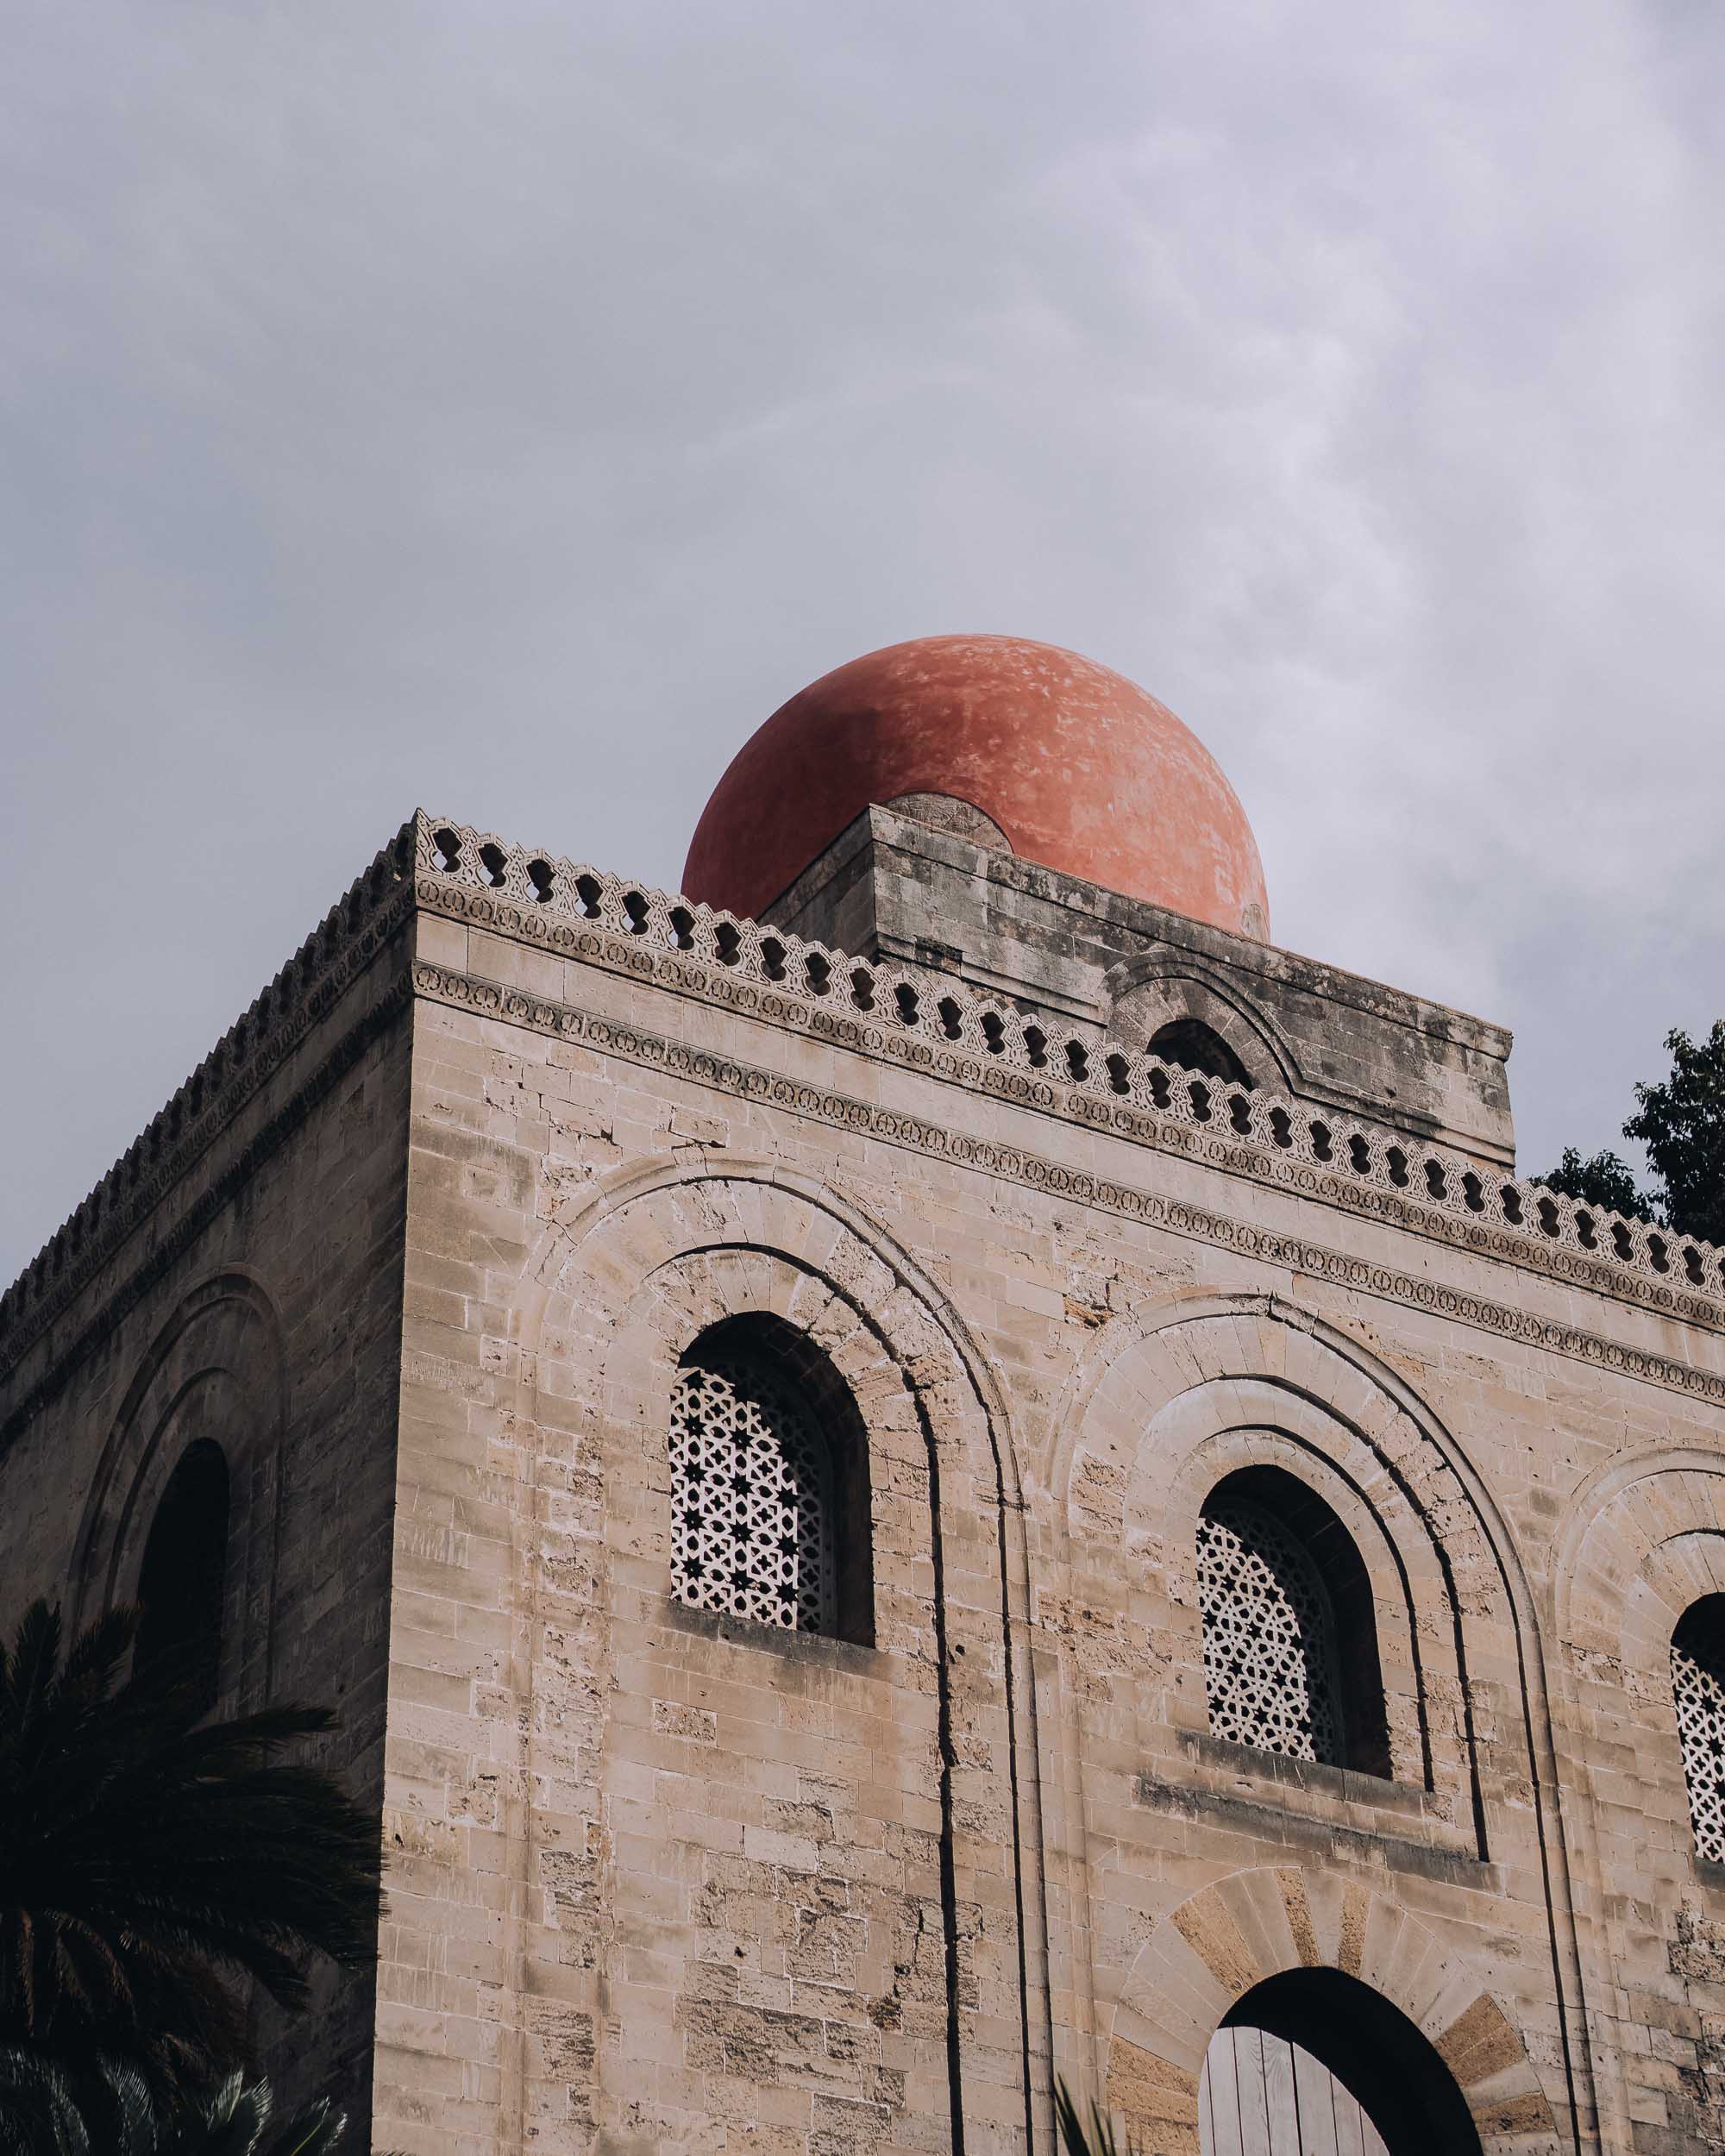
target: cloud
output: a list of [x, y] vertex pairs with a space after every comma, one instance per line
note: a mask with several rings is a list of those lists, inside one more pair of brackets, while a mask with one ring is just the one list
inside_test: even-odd
[[0, 331], [8, 775], [0, 814], [12, 899], [14, 1051], [0, 1080], [12, 1185], [0, 1275], [26, 1259], [415, 801], [668, 882], [709, 787], [748, 730], [802, 682], [874, 644], [944, 628], [1003, 628], [1075, 645], [1140, 679], [1194, 724], [1236, 781], [1260, 833], [1280, 940], [1511, 1023], [1525, 1158], [1609, 1141], [1667, 1024], [1716, 1014], [1722, 748], [1720, 108], [1725, 22], [1696, 1], [1408, 4], [809, 9], [787, 5], [121, 7], [21, 10], [0, 100], [8, 307]]

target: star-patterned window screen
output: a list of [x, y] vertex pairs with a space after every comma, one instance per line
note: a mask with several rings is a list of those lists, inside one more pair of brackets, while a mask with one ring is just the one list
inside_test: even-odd
[[672, 1569], [674, 1592], [687, 1605], [786, 1629], [831, 1634], [836, 1627], [837, 1595], [832, 1463], [827, 1437], [801, 1388], [768, 1359], [746, 1351], [714, 1357], [681, 1370], [673, 1395], [669, 1445], [672, 1489]]
[[1213, 1734], [1295, 1758], [1334, 1764], [1344, 1763], [1334, 1620], [1323, 1579], [1302, 1539], [1266, 1507], [1223, 1490], [1212, 1496], [1199, 1522], [1198, 1568], [1207, 1694]]
[[1715, 1863], [1725, 1863], [1725, 1595], [1710, 1595], [1691, 1606], [1679, 1621], [1672, 1640], [1671, 1662], [1675, 1709], [1697, 1855]]

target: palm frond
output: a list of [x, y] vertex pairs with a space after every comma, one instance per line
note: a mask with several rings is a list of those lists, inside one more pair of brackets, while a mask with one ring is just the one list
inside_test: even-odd
[[375, 1954], [381, 1851], [379, 1827], [323, 1769], [281, 1756], [285, 1747], [329, 1733], [335, 1718], [324, 1708], [287, 1705], [226, 1720], [206, 1720], [199, 1694], [156, 1667], [128, 1676], [123, 1666], [136, 1632], [136, 1612], [113, 1612], [66, 1644], [57, 1611], [40, 1601], [27, 1611], [9, 1650], [0, 1645], [0, 2044], [80, 2049], [135, 2060], [159, 2103], [179, 2108], [243, 2055], [242, 1986], [253, 1981], [288, 2010], [304, 2004], [313, 1959], [361, 1967]]
[[267, 2081], [247, 2083], [242, 2073], [230, 2074], [200, 2110], [158, 2142], [153, 2156], [330, 2156], [345, 2132], [345, 2115], [334, 2111], [328, 2099], [321, 2099], [290, 2115], [269, 2132], [273, 2105], [272, 2091]]
[[60, 2053], [29, 2046], [0, 2044], [0, 2156], [154, 2156], [157, 2114], [146, 2078], [131, 2061], [99, 2052]]
[[1089, 2103], [1088, 2122], [1082, 2115], [1064, 2078], [1056, 2079], [1055, 2103], [1057, 2129], [1065, 2156], [1140, 2156], [1136, 2145], [1129, 2134], [1124, 2144], [1117, 2137], [1112, 2118], [1104, 2113], [1094, 2097]]

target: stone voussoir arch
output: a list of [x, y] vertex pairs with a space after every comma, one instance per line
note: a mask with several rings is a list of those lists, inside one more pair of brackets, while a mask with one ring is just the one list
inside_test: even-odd
[[1690, 1600], [1725, 1587], [1725, 1444], [1716, 1451], [1693, 1445], [1661, 1447], [1610, 1462], [1580, 1485], [1570, 1501], [1557, 1543], [1550, 1587], [1552, 1629], [1568, 1659], [1577, 1654], [1612, 1658], [1628, 1670], [1653, 1667], [1669, 1649], [1670, 1623], [1659, 1629], [1665, 1612], [1673, 1624]]
[[[1393, 1539], [1396, 1520], [1417, 1516], [1430, 1550], [1446, 1569], [1460, 1613], [1508, 1617], [1512, 1589], [1505, 1574], [1521, 1572], [1509, 1537], [1458, 1451], [1399, 1379], [1350, 1337], [1282, 1295], [1202, 1294], [1179, 1296], [1115, 1318], [1101, 1329], [1057, 1407], [1050, 1480], [1071, 1540], [1122, 1533], [1128, 1504], [1176, 1510], [1176, 1483], [1183, 1453], [1146, 1443], [1152, 1426], [1184, 1396], [1208, 1388], [1225, 1412], [1232, 1390], [1242, 1427], [1255, 1412], [1245, 1395], [1262, 1388], [1287, 1397], [1286, 1421], [1315, 1429], [1301, 1413], [1302, 1402], [1358, 1443], [1354, 1477]], [[1418, 1576], [1430, 1576], [1427, 1557], [1410, 1542], [1409, 1557]]]
[[[1627, 1734], [1638, 1770], [1630, 1794], [1599, 1785], [1585, 1758], [1578, 1762], [1572, 1782], [1596, 1842], [1632, 1835], [1640, 1858], [1660, 1878], [1657, 1898], [1673, 1906], [1693, 1890], [1694, 1839], [1672, 1685], [1672, 1637], [1684, 1611], [1704, 1596], [1725, 1593], [1725, 1451], [1687, 1445], [1659, 1446], [1609, 1462], [1579, 1486], [1571, 1499], [1557, 1542], [1550, 1594], [1561, 1683], [1571, 1721], [1602, 1714]], [[1633, 1949], [1621, 1940], [1614, 1951], [1626, 1959]]]
[[1373, 1989], [1401, 2010], [1430, 2041], [1463, 2093], [1487, 2156], [1526, 2156], [1556, 2145], [1552, 2105], [1513, 2019], [1425, 1923], [1364, 1883], [1334, 1873], [1290, 1865], [1238, 1870], [1192, 1894], [1157, 1921], [1133, 1959], [1107, 2022], [1105, 2084], [1110, 2105], [1126, 2116], [1147, 2156], [1196, 2156], [1199, 2084], [1206, 2050], [1217, 2026], [1245, 1994], [1269, 1977], [1302, 1968], [1336, 1969]]

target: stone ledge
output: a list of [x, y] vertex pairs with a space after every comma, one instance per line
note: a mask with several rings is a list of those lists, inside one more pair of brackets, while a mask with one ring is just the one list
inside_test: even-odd
[[1277, 1785], [1320, 1794], [1336, 1801], [1418, 1818], [1429, 1817], [1432, 1793], [1421, 1785], [1401, 1783], [1353, 1770], [1292, 1758], [1201, 1732], [1177, 1732], [1178, 1745], [1199, 1763], [1248, 1777], [1268, 1791]]
[[670, 1632], [775, 1656], [783, 1661], [807, 1668], [884, 1679], [890, 1675], [890, 1658], [883, 1650], [822, 1634], [794, 1631], [727, 1614], [696, 1609], [667, 1595], [660, 1616]]
[[1464, 1850], [1415, 1841], [1208, 1788], [1165, 1783], [1145, 1772], [1135, 1778], [1132, 1801], [1140, 1808], [1170, 1817], [1207, 1825], [1222, 1823], [1271, 1845], [1308, 1845], [1334, 1858], [1353, 1861], [1370, 1870], [1389, 1868], [1446, 1883], [1496, 1894], [1502, 1891], [1501, 1868]]

